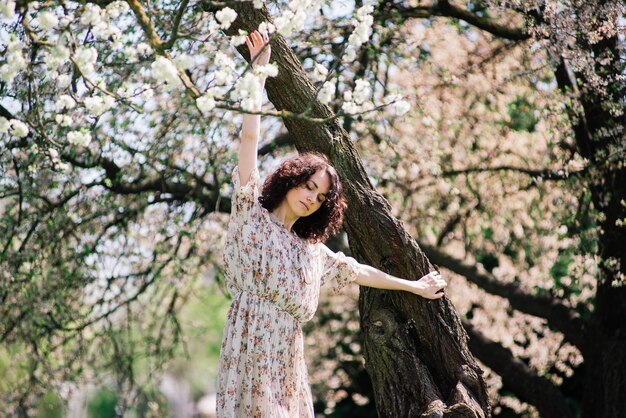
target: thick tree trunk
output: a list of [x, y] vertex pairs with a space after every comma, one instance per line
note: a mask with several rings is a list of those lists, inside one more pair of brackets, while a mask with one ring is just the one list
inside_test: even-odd
[[[373, 383], [379, 416], [385, 417], [444, 416], [475, 417], [489, 416], [490, 411], [482, 373], [467, 347], [467, 336], [449, 300], [427, 301], [406, 293], [382, 291], [362, 288], [360, 299], [361, 323], [365, 336], [366, 367]], [[308, 116], [327, 120], [323, 123], [315, 123], [289, 118], [283, 120], [299, 151], [316, 150], [329, 156], [344, 182], [349, 205], [345, 225], [353, 253], [359, 260], [395, 275], [407, 278], [419, 278], [430, 270], [430, 263], [398, 221], [392, 217], [388, 203], [373, 189], [346, 132], [328, 108], [315, 100], [315, 92], [300, 63], [282, 37], [276, 35], [272, 42], [273, 59], [279, 66], [279, 75], [267, 81], [268, 96], [276, 109], [299, 113], [309, 109]], [[239, 16], [227, 33], [236, 34], [239, 29], [254, 30], [261, 22], [270, 20], [267, 11], [254, 9], [251, 3], [243, 2], [235, 6]], [[240, 47], [239, 52], [248, 60], [248, 52]]]
[[587, 349], [584, 353], [585, 385], [583, 403], [583, 417], [626, 417], [626, 397], [623, 392], [626, 385], [626, 282], [624, 276], [626, 269], [626, 225], [622, 225], [626, 217], [626, 174], [624, 125], [626, 121], [623, 115], [610, 110], [611, 106], [619, 106], [623, 113], [626, 87], [618, 77], [622, 74], [617, 36], [602, 40], [593, 46], [594, 56], [611, 58], [596, 62], [595, 73], [608, 83], [605, 94], [600, 94], [597, 89], [586, 87], [584, 74], [575, 74], [576, 83], [572, 79], [563, 59], [555, 73], [559, 86], [564, 92], [576, 90], [577, 86], [582, 86], [580, 94], [581, 114], [572, 114], [573, 128], [578, 152], [590, 161], [591, 167], [588, 181], [595, 209], [600, 212], [599, 253], [600, 261], [594, 314], [587, 335]]

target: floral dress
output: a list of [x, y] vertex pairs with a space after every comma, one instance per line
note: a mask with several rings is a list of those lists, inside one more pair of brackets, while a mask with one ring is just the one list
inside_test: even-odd
[[358, 262], [340, 252], [334, 253], [322, 243], [313, 244], [301, 239], [276, 222], [258, 201], [259, 174], [255, 167], [247, 184], [240, 187], [237, 166], [231, 175], [234, 186], [231, 217], [224, 252], [226, 283], [233, 298], [225, 326], [221, 350], [218, 378], [217, 413], [218, 418], [262, 417], [275, 418], [313, 417], [314, 413], [303, 349], [302, 323], [311, 319], [317, 309], [320, 286], [326, 283], [332, 286], [335, 292], [357, 277]]

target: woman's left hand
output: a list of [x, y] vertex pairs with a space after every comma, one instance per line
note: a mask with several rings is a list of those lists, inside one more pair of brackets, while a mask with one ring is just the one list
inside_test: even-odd
[[264, 65], [268, 64], [271, 54], [271, 48], [269, 44], [269, 38], [267, 34], [262, 34], [257, 31], [255, 31], [250, 34], [251, 35], [246, 37], [246, 43], [249, 49], [251, 57], [251, 63], [253, 68]]
[[420, 279], [418, 281], [412, 282], [413, 292], [414, 293], [427, 299], [438, 299], [445, 296], [444, 289], [447, 285], [446, 281], [443, 279], [438, 271], [433, 271], [424, 276]]

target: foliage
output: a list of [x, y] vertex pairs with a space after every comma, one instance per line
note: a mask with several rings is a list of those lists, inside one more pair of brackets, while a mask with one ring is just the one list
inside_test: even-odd
[[[149, 390], [145, 381], [181, 356], [181, 343], [204, 337], [199, 331], [181, 332], [181, 311], [200, 317], [204, 309], [222, 314], [227, 302], [198, 304], [202, 280], [219, 265], [236, 150], [233, 141], [249, 99], [257, 95], [258, 77], [235, 52], [242, 38], [224, 36], [233, 15], [211, 2], [159, 1], [145, 6], [135, 1], [4, 2], [0, 30], [0, 312], [0, 389], [4, 411], [33, 414], [38, 398], [52, 390], [69, 397], [63, 385], [93, 379], [94, 373], [105, 375], [117, 392], [116, 408], [127, 408]], [[477, 263], [503, 283], [516, 283], [529, 294], [546, 295], [574, 307], [586, 319], [593, 314], [599, 273], [598, 230], [605, 217], [590, 190], [624, 158], [623, 146], [614, 141], [620, 127], [608, 125], [596, 135], [599, 146], [593, 157], [583, 154], [571, 127], [584, 118], [583, 99], [602, 97], [600, 108], [617, 118], [623, 113], [622, 71], [604, 73], [599, 63], [613, 58], [597, 54], [602, 43], [615, 37], [623, 7], [611, 2], [468, 2], [466, 6], [475, 16], [508, 23], [513, 31], [483, 30], [480, 20], [440, 19], [447, 12], [412, 2], [343, 3], [318, 1], [268, 2], [274, 25], [265, 28], [287, 38], [319, 93], [317, 98], [343, 117], [371, 179], [415, 238], [469, 263]], [[580, 351], [541, 319], [522, 314], [501, 297], [488, 295], [465, 279], [449, 273], [453, 303], [475, 325], [556, 385], [575, 385], [583, 358]], [[355, 300], [333, 299], [333, 304], [323, 304], [309, 338], [313, 361], [312, 385], [320, 408], [330, 415], [344, 408], [370, 408], [371, 388], [363, 384]], [[493, 373], [489, 372], [495, 414], [527, 414], [532, 408], [516, 399]], [[262, 152], [261, 169], [267, 173], [289, 149], [273, 142], [284, 130], [279, 118], [267, 117], [264, 134], [270, 152]], [[221, 322], [210, 320], [210, 353], [191, 354], [215, 358]], [[564, 59], [577, 82], [563, 88], [555, 72]], [[264, 114], [305, 121], [308, 116], [267, 110]], [[579, 407], [580, 389], [568, 395], [568, 402]], [[326, 351], [314, 343], [323, 339], [330, 343]]]

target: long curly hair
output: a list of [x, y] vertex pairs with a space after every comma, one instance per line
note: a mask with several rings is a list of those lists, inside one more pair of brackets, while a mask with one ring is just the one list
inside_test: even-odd
[[330, 180], [330, 188], [320, 208], [308, 216], [300, 217], [294, 224], [292, 229], [299, 237], [313, 243], [326, 241], [329, 237], [336, 234], [342, 226], [343, 215], [347, 205], [343, 192], [343, 188], [336, 170], [332, 166], [325, 155], [314, 152], [306, 152], [283, 161], [273, 173], [267, 177], [263, 185], [259, 201], [264, 208], [271, 212], [284, 200], [288, 191], [304, 184], [310, 179], [313, 174], [320, 170], [325, 170]]

